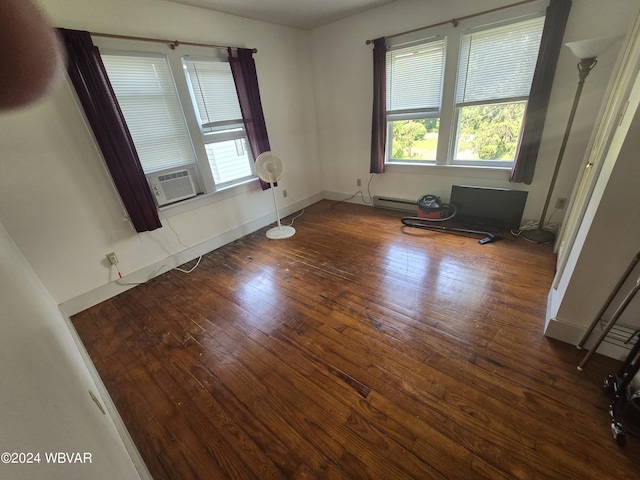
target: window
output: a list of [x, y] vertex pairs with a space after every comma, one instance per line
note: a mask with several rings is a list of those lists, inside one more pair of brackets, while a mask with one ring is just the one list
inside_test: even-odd
[[387, 98], [388, 132], [391, 158], [400, 160], [435, 161], [439, 126], [444, 68], [445, 40], [436, 38], [431, 41], [390, 51], [387, 55]]
[[523, 119], [537, 59], [545, 17], [537, 13], [526, 17], [463, 29], [452, 27], [438, 35], [427, 39], [407, 41], [391, 46], [387, 54], [387, 164], [411, 164], [477, 166], [511, 168], [519, 145]]
[[142, 56], [102, 55], [102, 59], [133, 139], [143, 168], [146, 173], [177, 167], [192, 166], [196, 164], [196, 158], [184, 118], [180, 103], [166, 58], [161, 56]]
[[456, 95], [456, 135], [454, 163], [470, 160], [508, 162], [510, 167], [515, 157], [528, 96], [536, 63], [544, 21], [544, 17], [531, 20], [465, 34], [462, 39], [458, 67]]
[[[183, 52], [137, 52], [117, 46], [116, 50], [110, 41], [99, 40], [103, 62], [135, 144], [144, 171], [147, 175], [169, 169], [186, 168], [194, 175], [200, 193], [216, 192], [257, 179], [232, 73], [226, 55], [214, 56], [208, 51], [205, 57], [197, 48], [195, 57]], [[144, 49], [155, 50], [154, 46], [142, 45]]]
[[185, 60], [184, 65], [189, 77], [192, 96], [197, 108], [199, 122], [205, 145], [208, 160], [216, 185], [225, 185], [255, 176], [243, 120], [236, 93], [234, 81], [228, 63], [224, 62]]

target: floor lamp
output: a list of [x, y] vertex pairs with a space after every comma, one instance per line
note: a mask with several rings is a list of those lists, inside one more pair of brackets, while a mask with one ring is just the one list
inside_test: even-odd
[[577, 66], [579, 75], [579, 80], [562, 142], [549, 188], [542, 213], [536, 229], [528, 230], [524, 230], [521, 235], [528, 240], [537, 243], [550, 243], [554, 241], [555, 237], [555, 232], [544, 229], [544, 221], [551, 199], [556, 181], [561, 165], [585, 80], [588, 75], [597, 63], [597, 57], [609, 48], [619, 37], [603, 37], [601, 38], [572, 42], [565, 44], [580, 61]]

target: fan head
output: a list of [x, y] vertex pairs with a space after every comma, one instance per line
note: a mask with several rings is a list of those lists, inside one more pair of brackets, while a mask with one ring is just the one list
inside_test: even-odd
[[257, 173], [261, 180], [268, 183], [275, 183], [284, 175], [284, 163], [278, 154], [270, 151], [265, 151], [258, 156], [255, 163]]

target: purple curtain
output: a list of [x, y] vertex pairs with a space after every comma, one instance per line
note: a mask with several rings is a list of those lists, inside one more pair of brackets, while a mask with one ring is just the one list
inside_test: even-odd
[[123, 115], [109, 81], [97, 47], [94, 46], [89, 32], [64, 29], [58, 29], [67, 50], [67, 70], [114, 182], [133, 225], [137, 232], [149, 231], [162, 227], [152, 195]]
[[[251, 150], [255, 159], [263, 152], [270, 150], [270, 146], [261, 101], [255, 64], [251, 49], [236, 49], [236, 56], [233, 55], [233, 49], [229, 48], [229, 61], [237, 92], [239, 102]], [[269, 189], [269, 184], [261, 180], [262, 190]]]
[[524, 128], [521, 143], [510, 176], [509, 182], [531, 184], [533, 178], [552, 86], [567, 21], [572, 4], [571, 0], [551, 0], [547, 9], [545, 23], [542, 35], [540, 48], [531, 88], [527, 109], [524, 120]]
[[371, 145], [371, 154], [370, 173], [384, 173], [385, 169], [385, 155], [387, 126], [386, 107], [386, 48], [384, 36], [373, 41], [374, 45], [373, 54], [373, 107], [372, 122]]

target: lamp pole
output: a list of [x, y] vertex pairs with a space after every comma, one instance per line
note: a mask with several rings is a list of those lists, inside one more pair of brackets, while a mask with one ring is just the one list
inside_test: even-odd
[[579, 80], [562, 142], [559, 152], [552, 178], [538, 225], [535, 230], [524, 230], [521, 235], [526, 239], [536, 243], [550, 243], [554, 241], [555, 237], [555, 233], [548, 230], [544, 230], [544, 220], [547, 212], [564, 155], [582, 91], [586, 78], [597, 63], [596, 57], [582, 58], [577, 66], [579, 74]]

